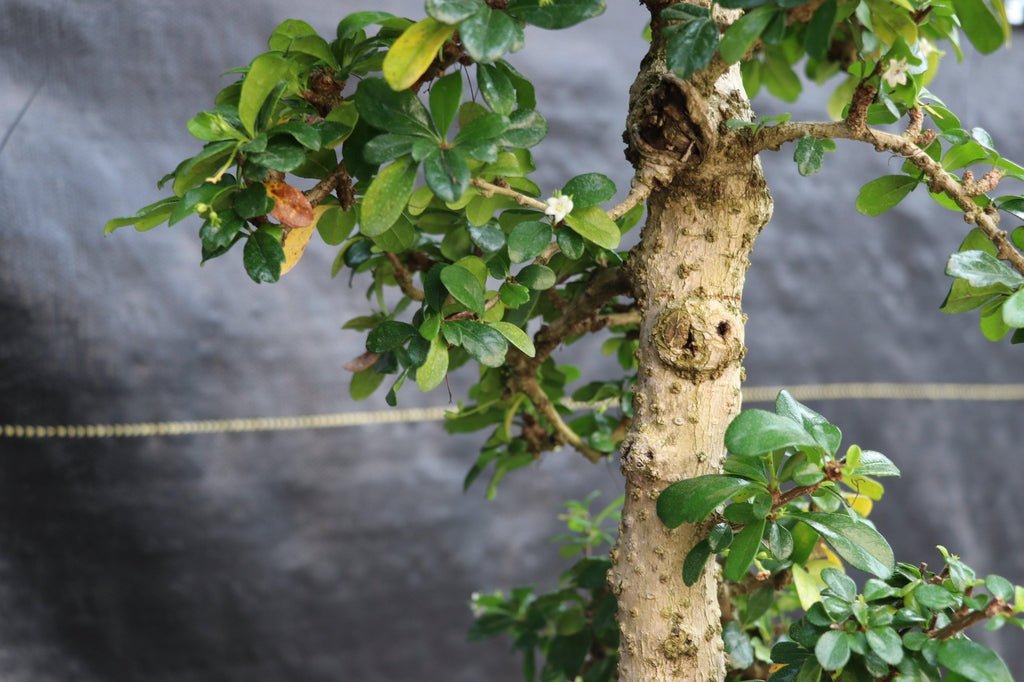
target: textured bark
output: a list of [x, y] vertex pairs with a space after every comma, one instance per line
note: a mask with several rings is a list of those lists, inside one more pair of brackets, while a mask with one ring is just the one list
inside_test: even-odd
[[622, 682], [707, 681], [724, 679], [725, 667], [717, 592], [717, 571], [713, 562], [697, 584], [687, 589], [681, 578], [682, 559], [707, 529], [686, 525], [669, 532], [656, 516], [655, 505], [660, 491], [674, 481], [721, 470], [724, 430], [740, 408], [745, 319], [740, 307], [743, 282], [754, 238], [771, 215], [771, 200], [758, 163], [728, 147], [725, 120], [751, 116], [737, 68], [714, 70], [683, 83], [666, 73], [659, 51], [656, 26], [654, 46], [633, 87], [627, 135], [632, 160], [642, 180], [656, 188], [648, 201], [649, 215], [639, 245], [630, 258], [631, 276], [642, 314], [639, 374], [635, 392], [636, 417], [621, 450], [622, 469], [626, 479], [626, 499], [610, 582], [618, 598], [621, 633], [619, 678]]

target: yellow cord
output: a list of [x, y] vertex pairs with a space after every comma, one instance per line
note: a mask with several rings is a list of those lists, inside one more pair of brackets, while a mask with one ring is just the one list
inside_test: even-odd
[[[66, 439], [133, 438], [212, 434], [326, 429], [385, 424], [442, 421], [451, 408], [436, 407], [293, 416], [169, 422], [151, 422], [75, 425], [28, 425], [0, 424], [0, 438], [19, 439]], [[960, 384], [940, 383], [918, 384], [874, 383], [801, 384], [787, 387], [765, 386], [744, 388], [743, 395], [744, 403], [763, 403], [773, 401], [780, 390], [785, 387], [797, 400], [945, 400], [968, 401], [1024, 401], [1024, 384]]]

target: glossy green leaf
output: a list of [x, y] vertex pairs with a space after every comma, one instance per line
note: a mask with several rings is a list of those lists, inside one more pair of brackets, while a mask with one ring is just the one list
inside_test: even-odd
[[834, 568], [826, 568], [821, 573], [822, 579], [835, 596], [847, 602], [852, 602], [856, 599], [857, 593], [857, 587], [855, 582], [841, 571]]
[[442, 332], [446, 340], [453, 345], [461, 346], [482, 364], [488, 367], [499, 367], [503, 365], [508, 348], [506, 339], [496, 330], [484, 324], [473, 321], [453, 321], [445, 323], [442, 327]]
[[892, 461], [884, 455], [878, 452], [864, 449], [861, 453], [860, 465], [856, 468], [854, 473], [859, 476], [882, 477], [897, 477], [901, 475], [900, 471]]
[[247, 273], [255, 283], [269, 283], [276, 282], [280, 276], [281, 266], [285, 259], [285, 255], [281, 243], [283, 232], [280, 227], [264, 225], [248, 237], [243, 252], [243, 264]]
[[743, 410], [732, 422], [726, 430], [725, 443], [728, 450], [735, 455], [752, 457], [767, 454], [783, 448], [820, 447], [813, 437], [804, 429], [792, 420], [763, 410]]
[[1024, 289], [1021, 289], [1006, 300], [1001, 308], [1004, 323], [1011, 328], [1024, 328]]
[[815, 646], [815, 656], [820, 666], [827, 671], [837, 670], [846, 665], [850, 658], [851, 651], [846, 633], [836, 630], [829, 630], [821, 636]]
[[802, 426], [830, 455], [838, 450], [842, 437], [841, 431], [821, 415], [798, 401], [787, 390], [781, 390], [775, 401], [775, 410], [777, 415], [791, 419]]
[[941, 665], [973, 682], [1014, 682], [1006, 665], [995, 652], [981, 644], [965, 639], [949, 639], [939, 643], [938, 650], [938, 660]]
[[437, 197], [446, 202], [453, 202], [460, 198], [468, 187], [471, 176], [470, 168], [465, 157], [459, 149], [437, 149], [423, 160], [424, 176], [427, 184]]
[[187, 122], [187, 127], [190, 133], [199, 140], [206, 141], [236, 140], [243, 141], [247, 139], [245, 135], [234, 127], [222, 113], [208, 111], [198, 114]]
[[134, 226], [136, 230], [142, 232], [153, 228], [167, 220], [180, 202], [179, 198], [175, 196], [162, 199], [139, 210], [137, 214], [133, 216], [115, 218], [108, 221], [104, 228], [104, 234], [109, 234], [118, 228], [130, 225]]
[[538, 291], [549, 289], [555, 285], [557, 281], [555, 273], [547, 266], [537, 264], [533, 264], [526, 267], [516, 275], [516, 280], [521, 284], [533, 290]]
[[461, 71], [456, 71], [434, 82], [430, 90], [429, 99], [430, 111], [437, 130], [444, 136], [454, 121], [459, 108], [462, 102], [463, 82]]
[[448, 265], [442, 269], [440, 274], [441, 280], [451, 295], [470, 310], [481, 316], [484, 312], [484, 289], [476, 275], [461, 265]]
[[803, 176], [808, 176], [818, 172], [821, 168], [825, 153], [835, 149], [835, 144], [832, 140], [816, 138], [811, 136], [805, 136], [798, 141], [794, 153], [794, 160], [797, 164], [798, 172]]
[[887, 211], [895, 206], [915, 188], [918, 183], [916, 179], [903, 175], [888, 175], [876, 179], [864, 185], [861, 189], [856, 201], [856, 207], [859, 212], [869, 216], [877, 216]]
[[535, 26], [546, 29], [561, 29], [570, 27], [588, 19], [602, 14], [606, 8], [606, 0], [558, 0], [554, 2], [548, 2], [544, 0], [510, 0], [507, 6], [507, 11], [515, 17]]
[[366, 399], [374, 393], [384, 380], [385, 375], [377, 372], [372, 368], [353, 374], [350, 385], [349, 391], [350, 395], [353, 399], [358, 401]]
[[780, 524], [774, 523], [770, 525], [768, 538], [769, 542], [769, 549], [774, 557], [780, 561], [784, 561], [792, 555], [794, 548], [794, 540], [790, 531]]
[[682, 571], [683, 582], [688, 586], [692, 586], [697, 583], [703, 573], [706, 564], [711, 554], [711, 549], [707, 540], [701, 540], [687, 554], [684, 561]]
[[495, 220], [479, 226], [471, 225], [469, 228], [469, 233], [472, 241], [482, 250], [486, 252], [496, 252], [502, 249], [506, 244], [506, 235]]
[[407, 90], [396, 92], [381, 78], [368, 78], [361, 81], [355, 95], [356, 106], [361, 119], [372, 126], [388, 133], [433, 138], [437, 137], [426, 108], [415, 94]]
[[462, 22], [459, 27], [460, 38], [467, 52], [476, 63], [492, 63], [511, 50], [522, 33], [507, 12], [484, 6], [478, 12]]
[[424, 392], [432, 390], [443, 382], [447, 373], [449, 365], [449, 354], [447, 346], [442, 340], [440, 335], [435, 335], [431, 340], [430, 347], [425, 360], [416, 370], [415, 379], [418, 387]]
[[510, 308], [517, 308], [528, 302], [531, 296], [530, 289], [522, 285], [511, 282], [506, 282], [501, 287], [499, 291], [499, 295], [502, 302]]
[[577, 233], [571, 230], [559, 229], [556, 236], [556, 241], [562, 254], [571, 260], [577, 260], [582, 257], [585, 252], [585, 243], [582, 237]]
[[266, 53], [257, 57], [251, 64], [242, 84], [238, 107], [240, 120], [246, 130], [251, 134], [255, 132], [255, 126], [257, 117], [266, 100], [281, 81], [288, 77], [291, 67], [289, 62], [276, 53]]
[[588, 173], [572, 178], [561, 190], [563, 194], [571, 197], [576, 208], [585, 208], [596, 205], [609, 200], [616, 195], [616, 187], [613, 181], [605, 175], [598, 173]]
[[914, 591], [914, 599], [923, 606], [930, 609], [943, 609], [953, 607], [958, 604], [958, 599], [950, 591], [939, 585], [927, 584], [918, 586]]
[[616, 223], [609, 217], [605, 211], [596, 206], [581, 208], [575, 208], [565, 219], [566, 225], [583, 238], [606, 249], [617, 249], [621, 240], [621, 233]]
[[541, 114], [534, 110], [521, 108], [509, 115], [509, 126], [497, 141], [502, 146], [525, 148], [534, 146], [544, 139], [548, 130], [548, 124]]
[[269, 144], [263, 152], [249, 155], [248, 160], [263, 167], [283, 172], [289, 172], [301, 166], [306, 161], [306, 153], [302, 147], [290, 142], [274, 142]]
[[526, 221], [516, 225], [508, 235], [508, 254], [512, 263], [522, 263], [533, 259], [537, 256], [550, 244], [553, 233], [550, 224], [540, 221]]
[[760, 519], [745, 526], [735, 537], [730, 547], [723, 570], [723, 576], [726, 580], [737, 582], [743, 579], [759, 550], [761, 546], [761, 541], [765, 526], [765, 519]]
[[966, 280], [972, 287], [983, 287], [1001, 285], [1008, 287], [1012, 290], [1024, 285], [1024, 277], [995, 257], [984, 251], [964, 251], [952, 255], [947, 263], [946, 272], [948, 276]]
[[884, 579], [891, 575], [895, 564], [893, 553], [887, 541], [874, 528], [863, 522], [855, 520], [845, 513], [811, 512], [794, 512], [789, 515], [796, 517], [819, 533], [836, 551], [841, 557], [855, 567]]
[[366, 347], [369, 352], [382, 353], [392, 351], [402, 346], [419, 333], [413, 325], [404, 322], [393, 320], [385, 320], [368, 334], [366, 341]]
[[412, 193], [416, 175], [416, 164], [409, 158], [405, 157], [382, 169], [371, 183], [361, 204], [361, 233], [370, 237], [381, 235], [389, 230], [400, 218]]
[[731, 64], [740, 61], [761, 35], [768, 24], [779, 10], [775, 7], [769, 6], [762, 6], [745, 13], [741, 18], [730, 25], [721, 39], [719, 49], [720, 55], [724, 61]]
[[507, 322], [497, 321], [495, 322], [489, 322], [490, 326], [497, 330], [514, 346], [521, 351], [528, 357], [534, 357], [536, 352], [533, 342], [529, 335], [516, 325]]
[[660, 494], [657, 501], [657, 514], [664, 524], [670, 528], [675, 528], [685, 522], [694, 523], [701, 521], [709, 515], [714, 509], [749, 485], [748, 481], [742, 479], [712, 474], [679, 481], [668, 486]]
[[426, 0], [425, 9], [428, 15], [441, 22], [448, 24], [458, 24], [478, 12], [484, 4], [483, 0]]
[[666, 56], [669, 69], [681, 79], [687, 80], [695, 73], [707, 67], [714, 55], [719, 43], [719, 31], [715, 21], [707, 17], [668, 27], [664, 30], [667, 37], [666, 48]]
[[477, 82], [479, 90], [484, 99], [494, 112], [505, 115], [509, 115], [516, 109], [516, 90], [511, 80], [503, 69], [493, 65], [485, 64], [477, 64]]

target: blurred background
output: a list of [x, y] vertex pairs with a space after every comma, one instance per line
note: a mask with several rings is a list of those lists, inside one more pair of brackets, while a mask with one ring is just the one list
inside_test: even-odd
[[[615, 498], [622, 483], [615, 463], [588, 466], [569, 452], [556, 453], [506, 480], [492, 503], [479, 487], [462, 494], [461, 479], [477, 454], [479, 437], [449, 437], [436, 422], [341, 429], [120, 439], [0, 441], [0, 680], [103, 682], [517, 680], [519, 664], [506, 643], [468, 644], [470, 592], [526, 584], [552, 586], [564, 565], [547, 539], [558, 531], [562, 500], [602, 490], [601, 503]], [[333, 250], [315, 242], [298, 268], [275, 286], [257, 286], [245, 275], [237, 253], [199, 268], [198, 222], [138, 235], [128, 229], [103, 238], [103, 223], [161, 197], [154, 182], [198, 147], [183, 126], [232, 77], [219, 75], [263, 50], [267, 35], [285, 17], [304, 18], [328, 36], [341, 16], [360, 8], [422, 16], [421, 2], [289, 0], [3, 0], [0, 17], [0, 424], [81, 424], [302, 415], [383, 408], [382, 396], [354, 404], [342, 364], [362, 351], [361, 335], [339, 330], [347, 319], [371, 310], [361, 284], [329, 277]], [[881, 219], [864, 218], [852, 208], [860, 185], [899, 167], [900, 161], [842, 142], [812, 179], [798, 176], [790, 148], [764, 159], [776, 201], [775, 217], [758, 241], [747, 287], [749, 386], [846, 382], [1024, 382], [1023, 350], [984, 341], [972, 316], [948, 317], [937, 311], [949, 284], [943, 266], [966, 232], [963, 222], [918, 191]], [[886, 453], [904, 470], [873, 516], [903, 560], [939, 564], [940, 541], [977, 568], [1024, 583], [1021, 446], [1024, 430], [1020, 402], [835, 400], [810, 403], [842, 427], [848, 440]], [[634, 3], [612, 0], [605, 16], [565, 33], [532, 32], [513, 64], [537, 82], [540, 109], [552, 124], [548, 140], [536, 150], [541, 187], [557, 187], [581, 171], [603, 171], [626, 189], [630, 175], [620, 140], [628, 90], [643, 52], [644, 12]], [[1024, 49], [1017, 45], [985, 60], [972, 53], [958, 67], [951, 58], [932, 88], [966, 123], [990, 130], [1005, 157], [1024, 159], [1018, 92]], [[796, 106], [761, 98], [758, 112], [822, 119], [829, 90], [813, 90]], [[1007, 631], [993, 640], [1018, 675], [1024, 676], [1024, 634]], [[617, 371], [599, 352], [574, 356], [595, 379]], [[401, 406], [447, 406], [444, 389], [421, 397], [413, 389], [400, 395]], [[469, 378], [463, 374], [452, 381], [457, 401]]]

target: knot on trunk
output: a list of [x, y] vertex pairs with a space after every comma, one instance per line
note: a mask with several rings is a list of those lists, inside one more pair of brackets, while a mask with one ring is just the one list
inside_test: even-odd
[[715, 380], [733, 363], [741, 360], [746, 350], [738, 333], [742, 328], [741, 313], [737, 305], [715, 299], [703, 298], [691, 298], [666, 308], [659, 315], [653, 328], [653, 340], [660, 359], [684, 377], [693, 381]]

